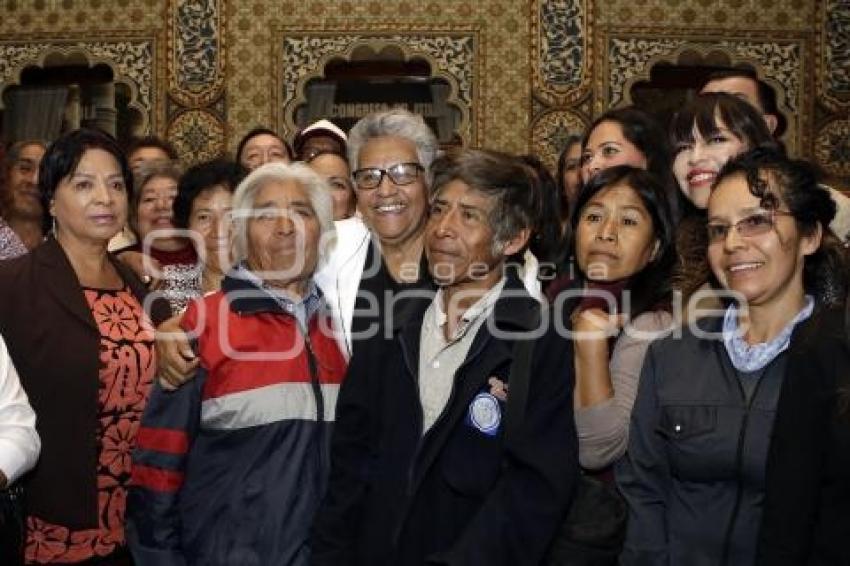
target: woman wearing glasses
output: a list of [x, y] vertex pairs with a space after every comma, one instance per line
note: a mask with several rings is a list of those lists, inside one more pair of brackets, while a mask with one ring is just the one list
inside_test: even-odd
[[629, 527], [621, 564], [710, 565], [748, 565], [754, 562], [764, 489], [765, 465], [778, 396], [785, 376], [786, 350], [796, 348], [796, 328], [822, 304], [819, 296], [811, 294], [822, 278], [830, 276], [837, 264], [833, 241], [825, 232], [836, 211], [828, 193], [818, 185], [808, 165], [770, 151], [756, 150], [731, 161], [720, 171], [707, 204], [708, 259], [713, 273], [723, 288], [737, 295], [719, 318], [705, 318], [683, 330], [683, 336], [664, 339], [651, 344], [645, 360], [633, 413], [627, 454], [617, 467], [617, 481], [629, 505]]
[[[353, 341], [378, 332], [378, 324], [384, 320], [387, 300], [395, 310], [402, 304], [393, 294], [433, 289], [423, 252], [423, 235], [428, 204], [427, 193], [429, 178], [426, 173], [438, 150], [436, 137], [420, 116], [399, 109], [368, 115], [359, 121], [350, 132], [348, 149], [355, 185], [355, 195], [361, 216], [336, 222], [336, 244], [328, 259], [316, 272], [314, 277], [342, 335], [340, 339], [350, 357]], [[158, 341], [159, 376], [174, 386], [180, 386], [192, 377], [199, 363], [175, 317], [165, 323], [158, 330], [170, 332], [172, 336]]]
[[421, 117], [403, 110], [397, 109], [368, 115], [359, 121], [349, 132], [348, 151], [357, 205], [362, 218], [351, 218], [337, 223], [337, 247], [327, 264], [317, 272], [316, 279], [343, 330], [349, 353], [354, 342], [377, 332], [388, 308], [398, 309], [401, 303], [389, 298], [400, 293], [433, 289], [423, 251], [423, 238], [428, 206], [429, 169], [438, 151], [437, 139]]

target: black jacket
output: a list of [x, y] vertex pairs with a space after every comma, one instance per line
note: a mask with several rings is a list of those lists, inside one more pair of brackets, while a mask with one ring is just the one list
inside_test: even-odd
[[757, 564], [766, 566], [803, 565], [818, 566], [850, 564], [850, 338], [845, 327], [845, 316], [842, 310], [824, 313], [823, 318], [811, 319], [801, 331], [800, 347], [789, 355], [788, 374], [780, 397], [768, 461], [765, 504]]
[[[100, 333], [73, 268], [59, 243], [52, 236], [28, 254], [0, 264], [0, 329], [37, 417], [37, 429], [43, 443], [37, 467], [25, 477], [29, 512], [51, 522], [77, 529], [97, 527], [97, 471], [98, 382]], [[109, 259], [142, 305], [147, 291], [135, 275], [110, 255]], [[154, 300], [150, 314], [155, 324], [169, 315], [167, 303]]]
[[[469, 407], [476, 395], [489, 391], [488, 378], [495, 375], [508, 383], [513, 343], [493, 337], [485, 322], [476, 335], [465, 362], [459, 368], [446, 410], [423, 438], [422, 413], [417, 382], [421, 322], [430, 300], [410, 302], [406, 316], [394, 326], [391, 338], [375, 337], [358, 346], [338, 400], [329, 489], [314, 524], [313, 553], [314, 565], [415, 566], [430, 564], [512, 566], [537, 565], [570, 499], [578, 475], [577, 442], [572, 409], [573, 376], [570, 345], [555, 334], [552, 325], [535, 346], [526, 416], [514, 443], [503, 443], [504, 419], [493, 437], [482, 433], [469, 423]], [[540, 305], [526, 294], [518, 282], [510, 281], [491, 314], [498, 328], [518, 332], [534, 328], [540, 319]], [[500, 403], [502, 417], [506, 405]]]
[[[646, 354], [631, 422], [628, 451], [616, 468], [617, 482], [629, 506], [628, 531], [621, 563], [625, 566], [641, 565], [686, 566], [749, 566], [753, 565], [764, 494], [764, 476], [771, 431], [785, 370], [786, 352], [779, 355], [758, 375], [739, 376], [728, 357], [722, 340], [699, 338], [686, 329], [682, 338], [672, 336], [653, 343]], [[706, 319], [704, 329], [720, 334], [720, 319]], [[742, 380], [749, 380], [752, 396], [746, 396]]]

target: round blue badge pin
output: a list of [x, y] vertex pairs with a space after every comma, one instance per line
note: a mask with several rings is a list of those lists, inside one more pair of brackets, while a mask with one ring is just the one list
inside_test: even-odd
[[500, 425], [501, 419], [501, 410], [498, 399], [491, 394], [482, 392], [477, 395], [470, 404], [469, 409], [469, 421], [474, 427], [483, 433], [492, 436], [496, 434]]

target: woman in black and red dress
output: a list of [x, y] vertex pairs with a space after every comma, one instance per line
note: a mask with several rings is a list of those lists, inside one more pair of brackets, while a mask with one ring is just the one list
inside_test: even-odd
[[53, 233], [45, 243], [27, 256], [4, 263], [0, 269], [0, 327], [37, 416], [37, 429], [42, 440], [41, 461], [25, 480], [28, 502], [25, 551], [27, 564], [63, 563], [115, 565], [131, 564], [123, 536], [126, 492], [139, 421], [156, 371], [151, 321], [144, 311], [144, 286], [106, 251], [108, 242], [125, 224], [132, 181], [128, 164], [115, 140], [98, 131], [78, 130], [63, 136], [52, 145], [42, 160], [39, 179], [45, 210], [49, 211]]

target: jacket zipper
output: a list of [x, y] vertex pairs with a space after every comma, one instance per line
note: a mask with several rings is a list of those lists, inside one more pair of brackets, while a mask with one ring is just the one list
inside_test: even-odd
[[304, 341], [310, 375], [311, 385], [315, 400], [317, 413], [316, 419], [317, 423], [315, 438], [315, 442], [319, 464], [319, 469], [323, 469], [325, 457], [323, 446], [322, 437], [325, 433], [323, 425], [325, 421], [324, 414], [324, 400], [319, 379], [318, 366], [309, 335], [309, 328], [305, 329], [301, 329], [301, 324], [295, 321], [301, 331]]
[[[724, 538], [721, 565], [726, 566], [729, 562], [731, 547], [731, 539], [740, 509], [743, 495], [743, 451], [748, 425], [751, 408], [757, 396], [766, 372], [763, 372], [757, 382], [751, 397], [747, 401], [746, 394], [738, 376], [732, 376], [736, 383], [742, 400], [746, 402], [746, 409], [742, 419], [736, 451], [736, 465], [737, 483], [735, 503], [729, 521]], [[722, 369], [728, 377], [726, 366], [721, 358]]]

